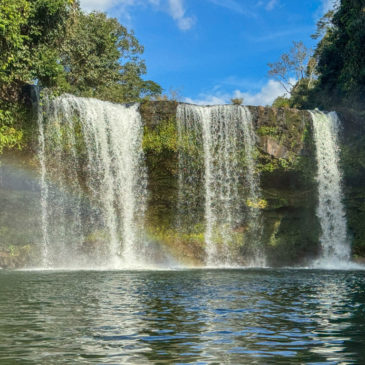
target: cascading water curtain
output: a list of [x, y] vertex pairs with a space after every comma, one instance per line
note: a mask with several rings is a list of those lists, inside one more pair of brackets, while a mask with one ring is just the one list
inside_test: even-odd
[[44, 99], [39, 111], [38, 121], [39, 131], [39, 157], [41, 173], [41, 213], [43, 240], [42, 247], [42, 264], [47, 267], [78, 266], [88, 266], [93, 265], [113, 268], [133, 267], [143, 262], [143, 246], [142, 242], [143, 220], [146, 204], [146, 172], [142, 147], [143, 128], [137, 104], [129, 106], [114, 104], [93, 99], [82, 98], [66, 95], [52, 100]]
[[[241, 264], [262, 266], [264, 262], [260, 241], [259, 211], [258, 207], [260, 198], [259, 177], [255, 167], [254, 153], [255, 141], [251, 115], [248, 109], [242, 106], [221, 106], [205, 107], [190, 105], [179, 105], [177, 112], [180, 151], [179, 156], [179, 216], [185, 220], [185, 226], [195, 227], [199, 228], [199, 223], [203, 218], [205, 227], [204, 234], [206, 261], [206, 266], [233, 266]], [[186, 217], [190, 217], [189, 221], [186, 224]]]
[[340, 121], [336, 113], [332, 112], [327, 114], [317, 111], [311, 112], [313, 122], [314, 136], [316, 147], [317, 160], [318, 170], [317, 174], [318, 190], [318, 200], [317, 215], [319, 219], [322, 231], [320, 239], [322, 250], [321, 257], [313, 264], [316, 266], [332, 266], [336, 267], [342, 263], [348, 263], [350, 256], [350, 248], [347, 236], [347, 225], [343, 203], [342, 180], [341, 172], [339, 166], [339, 149], [338, 138], [340, 125]]

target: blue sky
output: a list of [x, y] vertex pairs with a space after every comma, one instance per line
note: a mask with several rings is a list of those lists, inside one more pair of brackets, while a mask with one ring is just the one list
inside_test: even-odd
[[202, 104], [210, 104], [227, 103], [233, 97], [243, 97], [246, 105], [268, 105], [278, 96], [284, 93], [282, 86], [267, 76], [268, 62], [275, 62], [283, 52], [288, 51], [292, 41], [303, 41], [306, 46], [312, 47], [316, 44], [309, 36], [314, 32], [316, 22], [331, 6], [333, 0], [81, 0], [81, 6], [85, 11], [98, 10], [107, 12], [109, 16], [115, 17], [129, 29], [133, 29], [137, 38], [145, 48], [144, 57], [148, 71], [147, 78], [157, 82], [168, 92], [174, 89], [178, 94], [180, 100]]

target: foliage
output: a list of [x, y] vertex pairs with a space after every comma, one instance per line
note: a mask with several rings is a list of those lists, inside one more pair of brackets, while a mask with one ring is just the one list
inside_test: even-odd
[[[145, 63], [140, 57], [144, 50], [132, 32], [128, 32], [116, 19], [107, 17], [104, 13], [95, 12], [88, 14], [83, 13], [75, 0], [24, 0], [18, 1], [10, 0], [5, 4], [0, 5], [0, 44], [2, 52], [0, 54], [0, 93], [3, 99], [9, 95], [9, 89], [15, 89], [24, 84], [31, 83], [35, 80], [43, 87], [50, 87], [84, 96], [95, 96], [107, 100], [121, 102], [134, 101], [146, 95], [153, 95], [161, 93], [161, 87], [154, 82], [142, 80], [141, 76], [146, 73]], [[15, 96], [11, 101], [17, 101]]]
[[94, 96], [106, 100], [117, 102], [125, 102], [137, 100], [145, 95], [161, 93], [161, 89], [155, 82], [142, 80], [141, 76], [146, 73], [146, 67], [144, 61], [140, 59], [143, 49], [132, 32], [128, 32], [115, 18], [108, 18], [105, 14], [96, 12], [85, 14], [79, 12], [77, 18], [73, 20], [73, 26], [68, 30], [66, 40], [62, 46], [61, 57], [61, 63], [66, 71], [66, 80], [71, 92], [85, 96]]
[[290, 108], [290, 99], [283, 96], [278, 96], [274, 101], [272, 105], [273, 107], [282, 108]]
[[10, 0], [0, 5], [0, 45], [2, 50], [0, 60], [0, 95], [3, 100], [17, 101], [20, 92], [19, 88], [26, 83], [31, 83], [36, 79], [46, 86], [52, 85], [61, 77], [63, 69], [59, 62], [58, 48], [63, 39], [70, 14], [75, 5], [74, 0], [55, 0], [51, 1], [43, 0], [24, 0], [18, 1]]
[[329, 32], [329, 30], [333, 28], [332, 20], [334, 14], [334, 10], [330, 10], [322, 16], [319, 20], [316, 25], [316, 32], [310, 36], [313, 39], [323, 39]]
[[115, 102], [125, 102], [136, 101], [147, 96], [161, 94], [161, 87], [153, 81], [141, 79], [146, 72], [145, 62], [140, 58], [144, 50], [132, 32], [128, 32], [116, 19], [108, 18], [105, 14], [97, 12], [86, 14], [81, 11], [77, 0], [8, 0], [0, 4], [0, 153], [5, 148], [20, 147], [23, 139], [22, 118], [16, 110], [21, 109], [24, 101], [23, 89], [25, 85], [37, 83], [42, 87], [51, 88], [54, 94], [70, 92], [80, 96], [94, 97]]
[[[311, 38], [320, 40], [312, 57], [304, 57], [305, 53], [299, 50], [295, 43], [289, 54], [282, 55], [280, 61], [269, 65], [270, 69], [269, 74], [285, 84], [290, 76], [296, 73], [298, 82], [294, 85], [290, 83], [290, 106], [300, 108], [313, 108], [318, 107], [329, 109], [343, 105], [353, 107], [359, 110], [363, 109], [365, 93], [365, 5], [363, 0], [342, 0], [336, 9], [328, 12], [318, 22], [316, 31]], [[306, 66], [305, 74], [302, 72]]]
[[24, 107], [22, 103], [22, 93], [24, 85], [36, 79], [48, 86], [60, 79], [63, 71], [62, 67], [58, 62], [57, 48], [64, 33], [68, 15], [75, 3], [70, 0], [56, 0], [52, 1], [40, 0], [22, 0], [18, 1], [10, 0], [0, 3], [0, 116], [0, 154], [4, 148], [21, 148], [24, 142], [24, 136], [25, 132], [23, 126], [25, 118]]
[[25, 48], [24, 44], [27, 37], [20, 31], [25, 25], [30, 12], [30, 3], [26, 0], [19, 0], [21, 1], [5, 2], [0, 2], [0, 50], [1, 48], [0, 57], [0, 84], [3, 88], [3, 82], [12, 82], [16, 75], [15, 69], [19, 73], [21, 72], [19, 68], [22, 68], [20, 62], [19, 63], [20, 58], [25, 56]]
[[336, 97], [336, 99], [343, 98], [355, 101], [362, 101], [365, 97], [365, 5], [363, 0], [342, 0], [340, 6], [333, 15], [331, 27], [327, 27], [325, 36], [318, 45], [316, 52], [318, 63], [319, 81], [317, 90], [325, 90], [325, 92]]
[[5, 148], [13, 148], [22, 149], [24, 145], [25, 135], [27, 131], [20, 127], [22, 122], [27, 116], [26, 111], [20, 105], [16, 104], [11, 104], [0, 101], [0, 155]]
[[201, 265], [204, 261], [204, 247], [205, 243], [204, 236], [204, 227], [200, 224], [195, 225], [190, 233], [184, 233], [176, 231], [176, 229], [172, 229], [163, 225], [154, 224], [149, 226], [147, 230], [149, 238], [152, 241], [163, 245], [163, 249], [174, 257], [179, 258], [180, 261], [186, 265]]
[[157, 93], [152, 95], [146, 95], [144, 99], [146, 100], [159, 101], [171, 101], [178, 102], [183, 100], [183, 96], [181, 95], [181, 91], [178, 89], [171, 88], [168, 90], [169, 91], [162, 94], [161, 93]]
[[[14, 128], [10, 126], [4, 125], [0, 125], [0, 153], [2, 152], [4, 147], [11, 148], [17, 147], [21, 150], [21, 142], [23, 137], [23, 133], [21, 130], [17, 130]], [[4, 111], [0, 111], [0, 119], [3, 117], [2, 112]]]
[[260, 136], [268, 136], [266, 135], [273, 136], [277, 136], [279, 133], [278, 127], [276, 126], [261, 126], [257, 131], [256, 133]]
[[263, 209], [267, 208], [268, 204], [268, 202], [264, 199], [259, 199], [256, 201], [250, 200], [252, 199], [247, 199], [246, 202], [247, 206], [251, 208], [258, 209]]
[[142, 144], [145, 151], [152, 151], [157, 153], [161, 153], [162, 151], [167, 150], [177, 152], [178, 144], [177, 139], [178, 139], [176, 127], [176, 122], [173, 117], [166, 121], [162, 122], [153, 129], [146, 126], [144, 131], [143, 142]]

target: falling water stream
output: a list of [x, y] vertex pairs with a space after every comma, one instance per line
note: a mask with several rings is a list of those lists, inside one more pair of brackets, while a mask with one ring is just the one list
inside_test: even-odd
[[317, 173], [318, 189], [318, 202], [317, 215], [321, 225], [322, 233], [320, 239], [322, 250], [321, 257], [314, 264], [314, 266], [324, 267], [328, 266], [336, 268], [349, 262], [350, 254], [350, 249], [347, 237], [347, 224], [343, 202], [343, 196], [341, 182], [342, 178], [339, 166], [339, 155], [338, 138], [340, 121], [336, 113], [332, 112], [327, 114], [317, 111], [311, 112], [314, 130], [314, 136], [316, 147], [318, 171]]
[[[144, 213], [146, 209], [147, 177], [142, 147], [143, 127], [137, 104], [129, 105], [119, 105], [97, 100], [66, 95], [53, 99], [45, 98], [39, 108], [38, 121], [40, 175], [41, 187], [42, 263], [43, 267], [95, 266], [113, 268], [123, 268], [143, 266], [148, 255], [143, 230]], [[265, 262], [261, 240], [260, 195], [259, 175], [255, 166], [255, 148], [256, 138], [249, 109], [242, 106], [229, 105], [212, 107], [180, 104], [177, 110], [178, 143], [179, 147], [177, 224], [185, 232], [203, 232], [205, 249], [205, 264], [210, 267], [251, 266], [264, 266]], [[338, 132], [340, 122], [335, 112], [327, 114], [313, 110], [312, 115], [318, 167], [318, 206], [317, 213], [322, 229], [321, 242], [322, 254], [313, 266], [325, 266], [348, 262], [350, 257], [341, 187], [341, 175], [338, 163]]]
[[39, 158], [41, 170], [41, 210], [43, 241], [42, 246], [43, 266], [50, 267], [81, 265], [95, 264], [114, 268], [125, 267], [133, 267], [143, 260], [142, 233], [143, 216], [146, 202], [146, 174], [143, 157], [142, 138], [143, 129], [137, 103], [129, 106], [109, 103], [93, 99], [81, 98], [68, 95], [51, 100], [45, 99], [39, 111], [38, 121], [39, 133]]
[[[180, 214], [194, 216], [197, 199], [199, 180], [202, 181], [204, 188], [200, 193], [204, 203], [206, 262], [207, 266], [231, 266], [237, 263], [237, 249], [244, 245], [245, 232], [250, 232], [255, 241], [255, 249], [250, 258], [252, 264], [262, 266], [264, 261], [259, 249], [260, 245], [259, 211], [258, 204], [260, 196], [259, 183], [259, 177], [255, 170], [254, 152], [255, 140], [250, 112], [246, 107], [229, 105], [208, 107], [189, 105], [185, 104], [178, 107], [177, 115], [180, 143], [184, 147], [179, 157], [179, 194], [180, 205], [185, 208]], [[199, 179], [199, 162], [201, 166], [200, 171], [201, 178]]]

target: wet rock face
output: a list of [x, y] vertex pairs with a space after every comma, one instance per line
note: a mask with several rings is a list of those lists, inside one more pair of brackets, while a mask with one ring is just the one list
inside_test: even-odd
[[[309, 112], [290, 109], [249, 106], [256, 135], [256, 168], [260, 171], [262, 196], [265, 201], [261, 208], [263, 240], [269, 264], [278, 266], [302, 263], [318, 253], [318, 244], [319, 226], [316, 218], [317, 190], [315, 179], [316, 167], [311, 127], [311, 118]], [[146, 152], [149, 180], [148, 184], [149, 196], [149, 206], [146, 214], [151, 236], [164, 243], [166, 247], [173, 255], [177, 254], [187, 263], [201, 264], [204, 259], [204, 213], [199, 222], [194, 222], [201, 230], [194, 232], [180, 231], [176, 224], [178, 191], [178, 146], [170, 142], [178, 139], [172, 135], [178, 131], [171, 128], [164, 128], [170, 123], [176, 124], [176, 111], [177, 103], [164, 102], [148, 102], [141, 105], [140, 109], [148, 141], [154, 140], [158, 134], [164, 134], [158, 144], [149, 143]], [[169, 133], [161, 132], [168, 129]]]
[[139, 110], [143, 121], [146, 126], [150, 128], [154, 128], [165, 121], [171, 118], [176, 116], [176, 111], [178, 103], [173, 101], [149, 101], [141, 103]]
[[262, 136], [260, 140], [260, 145], [265, 152], [270, 155], [276, 158], [287, 158], [288, 156], [288, 152], [287, 148], [272, 137], [268, 136]]
[[365, 109], [359, 110], [344, 109], [342, 108], [337, 112], [342, 122], [341, 154], [340, 159], [343, 175], [346, 213], [348, 225], [348, 232], [352, 240], [352, 253], [354, 258], [360, 262], [364, 261], [365, 253], [365, 154]]
[[[280, 266], [301, 263], [318, 252], [318, 239], [319, 229], [315, 212], [317, 201], [317, 195], [315, 177], [316, 168], [311, 130], [311, 120], [308, 112], [291, 109], [280, 109], [265, 107], [248, 107], [251, 113], [256, 136], [256, 167], [260, 173], [260, 181], [263, 199], [261, 209], [262, 238], [268, 259], [268, 264]], [[176, 125], [176, 112], [178, 103], [169, 101], [149, 101], [140, 104], [140, 112], [144, 127], [144, 138], [143, 145], [148, 173], [148, 207], [145, 215], [146, 219], [147, 233], [150, 239], [161, 244], [167, 253], [187, 264], [196, 265], [202, 264], [205, 256], [204, 224], [204, 212], [201, 212], [199, 221], [194, 222], [194, 229], [182, 231], [178, 226], [177, 221], [179, 160], [178, 133]], [[35, 252], [39, 239], [31, 241], [27, 240], [33, 233], [25, 234], [36, 226], [39, 214], [29, 214], [22, 208], [25, 217], [18, 215], [19, 219], [14, 218], [25, 201], [33, 201], [28, 206], [37, 206], [38, 191], [29, 191], [22, 186], [20, 195], [14, 187], [4, 186], [5, 179], [2, 186], [0, 180], [0, 200], [13, 207], [3, 214], [3, 226], [8, 227], [0, 232], [0, 253], [4, 252], [0, 260], [0, 267], [25, 266], [30, 259], [21, 259], [32, 255], [27, 252]], [[28, 157], [21, 156], [19, 162], [37, 175], [38, 162], [30, 150]], [[23, 228], [19, 230], [18, 219], [27, 223], [27, 231]], [[236, 228], [238, 234], [245, 234], [245, 226]], [[22, 250], [28, 243], [32, 248]]]

